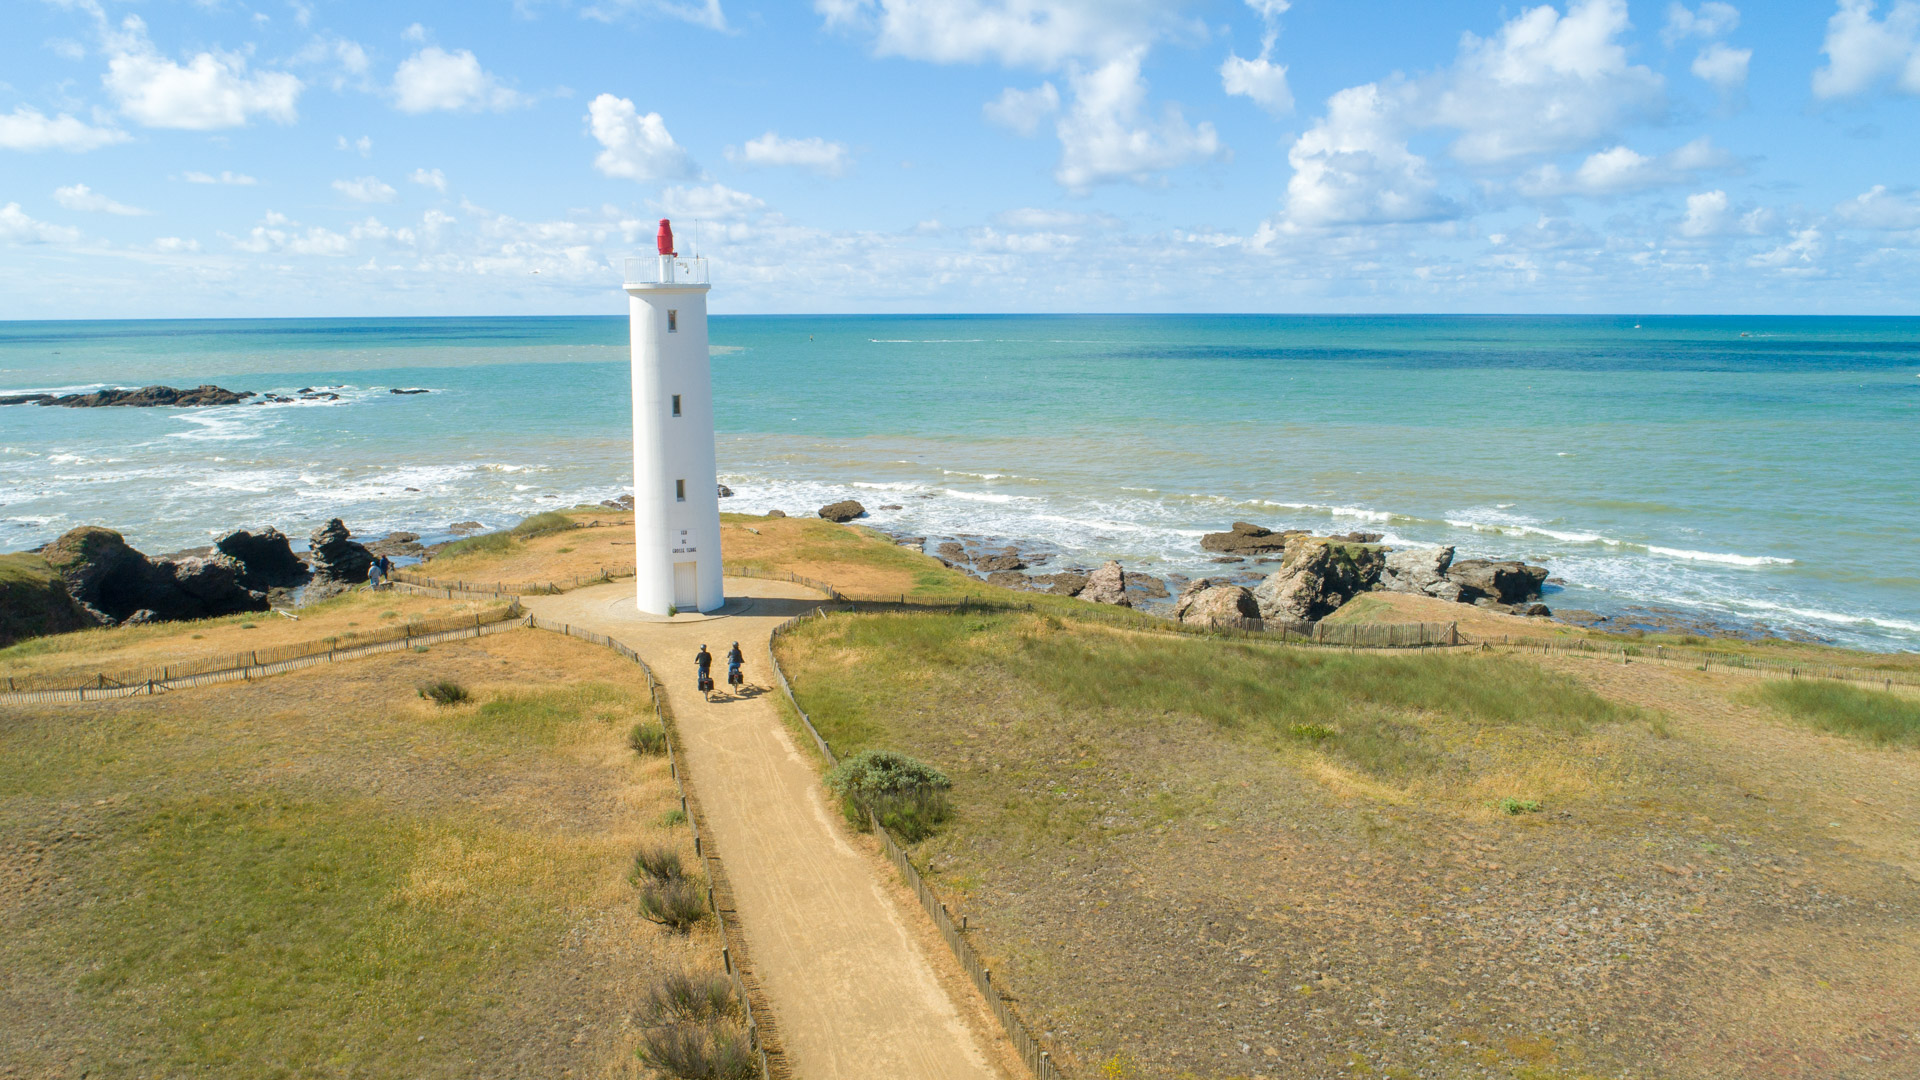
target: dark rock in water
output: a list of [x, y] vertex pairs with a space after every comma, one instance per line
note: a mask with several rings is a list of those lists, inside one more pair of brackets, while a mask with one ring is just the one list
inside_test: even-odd
[[1138, 594], [1146, 599], [1165, 599], [1171, 597], [1171, 593], [1160, 579], [1142, 573], [1128, 572], [1124, 575], [1126, 587], [1129, 592]]
[[1119, 562], [1110, 561], [1089, 575], [1085, 584], [1076, 594], [1078, 598], [1092, 602], [1125, 607], [1132, 607], [1132, 601], [1127, 595], [1125, 574]]
[[733, 490], [724, 484], [718, 484], [717, 489], [717, 497], [722, 498], [732, 497], [734, 494]]
[[1206, 626], [1237, 627], [1246, 621], [1259, 619], [1259, 607], [1251, 591], [1239, 585], [1213, 578], [1203, 578], [1186, 585], [1176, 603], [1174, 617], [1182, 623]]
[[1205, 534], [1200, 544], [1203, 550], [1244, 555], [1284, 551], [1289, 536], [1298, 535], [1298, 531], [1279, 533], [1261, 526], [1245, 522], [1234, 522], [1229, 532]]
[[990, 585], [1020, 591], [1033, 591], [1035, 587], [1033, 579], [1022, 573], [1012, 570], [1003, 570], [988, 574], [986, 580]]
[[398, 556], [420, 558], [427, 554], [427, 549], [418, 542], [419, 537], [416, 533], [400, 531], [388, 534], [386, 537], [367, 545], [368, 551], [377, 556]]
[[148, 621], [200, 618], [268, 609], [266, 592], [249, 589], [242, 582], [243, 564], [229, 555], [153, 560], [127, 545], [119, 533], [100, 527], [81, 527], [69, 532], [42, 551], [48, 566], [60, 575], [80, 609], [99, 625], [119, 624], [142, 610], [151, 612]]
[[978, 570], [988, 573], [1025, 570], [1027, 566], [1026, 562], [1016, 555], [1010, 554], [984, 555], [975, 559], [974, 564]]
[[1524, 603], [1513, 605], [1515, 614], [1531, 617], [1550, 617], [1553, 613], [1549, 606], [1539, 603]]
[[362, 583], [368, 580], [369, 570], [374, 557], [365, 546], [350, 539], [351, 533], [340, 519], [335, 518], [313, 533], [310, 539], [311, 554], [308, 561], [316, 584], [329, 591], [338, 591], [329, 587]]
[[477, 521], [462, 521], [448, 525], [448, 531], [456, 535], [463, 535], [484, 529], [484, 525]]
[[1375, 587], [1386, 564], [1379, 548], [1321, 538], [1304, 538], [1289, 546], [1280, 567], [1253, 591], [1264, 620], [1316, 620], [1332, 613], [1353, 596]]
[[399, 395], [411, 395], [426, 394], [431, 391], [421, 388], [390, 388], [390, 394]]
[[923, 549], [927, 538], [923, 536], [894, 536], [894, 542], [899, 546], [913, 548], [917, 550]]
[[1592, 627], [1610, 621], [1610, 616], [1587, 610], [1579, 609], [1561, 609], [1553, 616], [1559, 621], [1575, 625]]
[[954, 541], [945, 541], [938, 545], [936, 549], [937, 555], [943, 559], [949, 561], [950, 565], [966, 563], [970, 561], [970, 557], [961, 543]]
[[1342, 534], [1333, 534], [1328, 538], [1354, 543], [1370, 544], [1379, 542], [1384, 538], [1384, 534], [1372, 532], [1362, 532], [1355, 531]]
[[289, 539], [276, 528], [268, 527], [258, 533], [236, 530], [216, 539], [214, 549], [238, 561], [242, 568], [240, 583], [248, 589], [259, 590], [294, 587], [306, 582], [309, 577], [308, 569], [291, 550]]
[[1446, 573], [1447, 578], [1466, 588], [1504, 604], [1512, 604], [1537, 599], [1548, 572], [1544, 567], [1533, 566], [1514, 561], [1497, 561], [1482, 559], [1456, 561]]
[[632, 510], [634, 506], [634, 496], [630, 494], [621, 495], [618, 499], [601, 501], [600, 505], [614, 510]]
[[766, 517], [770, 518], [785, 518], [788, 516], [784, 511], [777, 509], [772, 509], [767, 512]]
[[1209, 561], [1216, 564], [1242, 564], [1247, 561], [1245, 557], [1237, 556], [1217, 556]]
[[31, 403], [75, 408], [120, 406], [141, 407], [176, 406], [183, 407], [233, 405], [257, 396], [252, 392], [234, 392], [209, 384], [186, 390], [157, 385], [134, 389], [107, 389], [84, 394], [54, 395], [28, 395], [0, 398], [0, 405]]
[[1047, 592], [1054, 595], [1074, 596], [1087, 586], [1089, 576], [1086, 572], [1067, 571], [1046, 575], [1034, 576], [1031, 580], [1037, 583], [1045, 584]]
[[883, 511], [899, 510], [903, 509], [903, 506], [899, 504], [892, 504], [888, 505], [880, 506], [876, 508]]
[[838, 523], [844, 523], [865, 515], [866, 509], [857, 500], [844, 500], [821, 507], [817, 516]]

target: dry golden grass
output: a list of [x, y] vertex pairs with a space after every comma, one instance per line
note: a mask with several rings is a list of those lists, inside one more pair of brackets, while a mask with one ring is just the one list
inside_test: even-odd
[[194, 621], [100, 628], [27, 640], [0, 651], [0, 678], [10, 676], [24, 683], [29, 678], [39, 685], [82, 681], [103, 673], [122, 682], [143, 681], [167, 665], [183, 665], [301, 643], [371, 634], [412, 621], [430, 621], [499, 610], [501, 603], [490, 600], [445, 599], [408, 594], [398, 590], [371, 591], [360, 588], [295, 612], [297, 619], [273, 611]]
[[[648, 702], [635, 668], [607, 651], [554, 635], [525, 631], [138, 701], [0, 710], [0, 957], [9, 984], [0, 997], [0, 1076], [180, 1076], [637, 1077], [635, 1011], [648, 980], [673, 969], [710, 967], [719, 947], [709, 928], [678, 936], [642, 919], [625, 874], [640, 845], [667, 843], [696, 865], [685, 828], [663, 823], [677, 801], [663, 758], [635, 756], [623, 739]], [[413, 687], [443, 677], [468, 687], [472, 701], [449, 709], [420, 699]]]
[[438, 557], [412, 570], [435, 580], [517, 584], [550, 581], [562, 582], [607, 572], [616, 577], [634, 573], [633, 514], [602, 508], [561, 511], [581, 527], [526, 539], [514, 538], [503, 551], [483, 551]]

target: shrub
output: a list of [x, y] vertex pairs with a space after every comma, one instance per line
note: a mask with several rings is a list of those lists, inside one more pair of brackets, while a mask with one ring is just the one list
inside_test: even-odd
[[470, 699], [470, 693], [458, 683], [446, 678], [423, 684], [418, 691], [420, 698], [431, 700], [443, 706], [450, 706], [464, 703]]
[[665, 976], [649, 989], [643, 1010], [655, 1022], [701, 1022], [729, 1017], [737, 1011], [731, 982], [722, 975], [678, 973]]
[[757, 1073], [752, 1052], [741, 1035], [729, 1026], [713, 1024], [673, 1024], [651, 1028], [643, 1032], [637, 1054], [643, 1063], [679, 1080], [747, 1080]]
[[1336, 736], [1336, 730], [1326, 725], [1317, 723], [1299, 723], [1291, 725], [1288, 729], [1288, 734], [1293, 740], [1310, 743], [1318, 743]]
[[684, 810], [676, 808], [664, 813], [659, 820], [659, 824], [665, 827], [672, 827], [685, 824], [687, 820], [687, 816]]
[[656, 755], [665, 753], [667, 748], [667, 739], [663, 728], [643, 723], [634, 725], [628, 736], [628, 745], [639, 754]]
[[467, 538], [451, 542], [440, 549], [437, 557], [444, 559], [473, 554], [500, 554], [511, 550], [513, 546], [511, 534], [504, 532], [496, 532]]
[[870, 811], [882, 824], [911, 842], [923, 839], [952, 815], [947, 793], [952, 785], [946, 774], [909, 756], [892, 751], [866, 750], [847, 758], [826, 776], [826, 783], [840, 798], [844, 815], [858, 827], [867, 828], [866, 811]]
[[1505, 814], [1516, 816], [1529, 813], [1537, 813], [1541, 811], [1543, 804], [1534, 800], [1525, 800], [1510, 796], [1502, 798], [1491, 805]]
[[577, 524], [565, 515], [554, 511], [548, 511], [528, 517], [509, 530], [512, 536], [524, 539], [565, 531], [577, 528]]
[[687, 930], [702, 920], [706, 914], [705, 899], [692, 881], [685, 877], [661, 882], [650, 882], [642, 886], [640, 901], [640, 912], [645, 918], [677, 930]]
[[636, 883], [648, 880], [664, 883], [687, 878], [677, 851], [664, 847], [649, 847], [641, 850], [635, 857], [629, 880]]

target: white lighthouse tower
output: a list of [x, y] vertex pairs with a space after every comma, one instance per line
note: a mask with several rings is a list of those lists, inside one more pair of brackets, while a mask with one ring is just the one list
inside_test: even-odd
[[707, 273], [704, 258], [677, 256], [669, 220], [660, 219], [656, 258], [638, 257], [625, 260], [625, 291], [629, 294], [635, 491], [636, 594], [639, 611], [659, 615], [714, 610], [724, 605], [713, 412], [706, 311]]

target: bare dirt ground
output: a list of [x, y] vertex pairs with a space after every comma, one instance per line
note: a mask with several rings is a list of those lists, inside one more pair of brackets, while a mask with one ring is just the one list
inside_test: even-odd
[[[984, 1008], [952, 971], [953, 965], [867, 844], [850, 835], [825, 796], [813, 758], [802, 751], [768, 698], [767, 645], [772, 626], [814, 606], [811, 591], [779, 582], [727, 579], [728, 595], [753, 597], [751, 609], [727, 618], [644, 619], [633, 614], [631, 586], [617, 584], [527, 600], [533, 614], [606, 633], [639, 652], [665, 681], [686, 746], [687, 770], [732, 883], [754, 970], [771, 998], [783, 1042], [797, 1074], [810, 1080], [1004, 1077], [1004, 1050], [983, 1022]], [[718, 656], [736, 639], [748, 660], [749, 694], [706, 701], [693, 690], [692, 655], [703, 642]]]
[[[651, 1075], [635, 1061], [639, 1004], [649, 980], [669, 971], [717, 969], [720, 942], [709, 927], [680, 935], [641, 919], [626, 872], [641, 843], [679, 846], [693, 863], [689, 834], [662, 819], [677, 803], [663, 758], [639, 758], [625, 746], [625, 730], [647, 712], [630, 663], [589, 644], [526, 631], [132, 701], [0, 709], [0, 970], [0, 1077], [525, 1077], [638, 1078]], [[444, 677], [469, 688], [473, 702], [448, 709], [420, 700], [416, 685]], [[525, 698], [532, 706], [495, 714], [489, 704]]]

